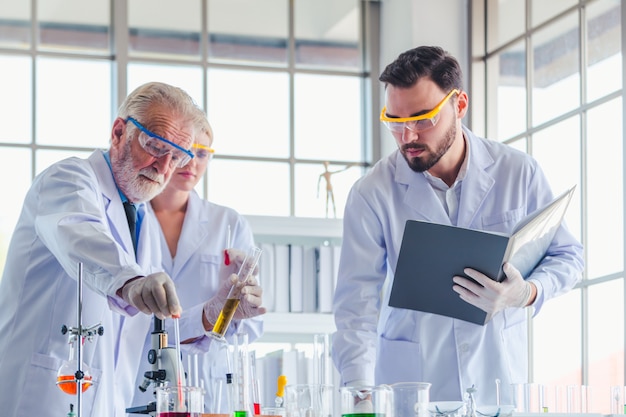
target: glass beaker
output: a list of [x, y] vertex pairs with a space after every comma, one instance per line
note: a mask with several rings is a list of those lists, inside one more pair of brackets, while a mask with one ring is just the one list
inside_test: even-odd
[[428, 408], [429, 402], [429, 391], [432, 384], [424, 382], [402, 382], [391, 384], [394, 395], [394, 402], [395, 416], [404, 416], [429, 417], [429, 412]]
[[326, 384], [296, 384], [285, 386], [285, 408], [287, 417], [327, 417], [333, 415], [333, 386]]
[[254, 247], [246, 255], [238, 273], [238, 281], [231, 287], [225, 303], [221, 310], [212, 330], [210, 334], [217, 339], [223, 339], [233, 317], [239, 304], [241, 295], [241, 289], [245, 284], [248, 279], [252, 276], [260, 258], [262, 251], [259, 247]]
[[349, 386], [340, 388], [341, 414], [342, 417], [381, 417], [385, 416], [389, 417], [394, 415], [394, 393], [392, 389], [389, 385], [381, 385], [377, 386]]
[[156, 387], [156, 417], [199, 417], [203, 412], [203, 390], [201, 387], [187, 386], [169, 386], [165, 387]]

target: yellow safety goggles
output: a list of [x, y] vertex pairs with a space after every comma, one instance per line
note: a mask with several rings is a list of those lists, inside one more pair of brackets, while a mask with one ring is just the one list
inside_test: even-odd
[[211, 160], [215, 152], [216, 151], [212, 148], [201, 144], [195, 143], [192, 146], [192, 152], [196, 158], [198, 158], [204, 160], [204, 159]]
[[443, 107], [454, 94], [460, 93], [459, 89], [454, 89], [449, 92], [437, 106], [427, 113], [421, 115], [403, 118], [389, 117], [386, 114], [386, 106], [382, 108], [380, 119], [391, 132], [402, 133], [406, 128], [414, 132], [420, 132], [434, 127], [437, 123], [439, 119], [439, 113]]

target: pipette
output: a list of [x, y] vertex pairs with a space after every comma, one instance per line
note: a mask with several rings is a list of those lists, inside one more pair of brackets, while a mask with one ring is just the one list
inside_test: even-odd
[[217, 414], [221, 412], [222, 407], [222, 400], [223, 380], [221, 379], [217, 381], [217, 383], [216, 394], [213, 399], [213, 408], [212, 412]]
[[226, 246], [224, 252], [224, 262], [226, 266], [230, 265], [230, 259], [229, 255], [228, 250], [231, 246], [231, 229], [230, 224], [228, 224], [227, 229], [227, 235]]
[[499, 378], [497, 378], [495, 379], [496, 389], [496, 405], [500, 405], [501, 396], [500, 395], [500, 384], [501, 382]]
[[256, 361], [256, 354], [253, 350], [249, 355], [250, 359], [250, 376], [252, 387], [252, 395], [253, 411], [254, 415], [261, 415], [260, 395], [259, 386], [259, 381], [257, 376]]
[[275, 403], [276, 407], [282, 407], [284, 402], [284, 391], [285, 387], [287, 384], [287, 377], [284, 375], [280, 375], [277, 380], [277, 390], [276, 394]]
[[182, 379], [183, 381], [182, 372], [182, 368], [180, 363], [181, 359], [180, 337], [179, 320], [179, 315], [173, 315], [175, 336], [176, 358], [175, 364], [176, 362], [177, 381], [178, 399], [180, 411], [184, 411], [184, 405], [182, 385]]

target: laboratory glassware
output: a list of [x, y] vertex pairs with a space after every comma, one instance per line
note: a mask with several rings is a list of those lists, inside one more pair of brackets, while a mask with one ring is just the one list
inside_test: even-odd
[[383, 385], [374, 386], [348, 386], [340, 388], [340, 404], [342, 417], [372, 417], [393, 416], [394, 408], [394, 393], [392, 388], [388, 385]]
[[394, 393], [394, 398], [395, 416], [401, 416], [430, 417], [428, 408], [429, 402], [429, 393], [431, 384], [426, 382], [398, 382], [390, 385]]
[[328, 384], [296, 384], [285, 386], [285, 407], [287, 416], [292, 417], [327, 417], [333, 415], [333, 386]]
[[160, 386], [156, 388], [156, 417], [199, 417], [204, 412], [203, 407], [203, 391], [201, 387], [189, 386]]
[[238, 273], [238, 279], [236, 283], [232, 285], [226, 301], [210, 334], [219, 339], [223, 338], [227, 330], [239, 304], [241, 295], [241, 290], [245, 285], [249, 278], [252, 276], [257, 265], [262, 251], [259, 247], [254, 247], [246, 256], [242, 264]]
[[89, 373], [87, 365], [83, 363], [83, 342], [86, 340], [91, 342], [96, 335], [102, 336], [104, 332], [103, 326], [99, 323], [90, 327], [83, 327], [82, 322], [82, 310], [83, 294], [82, 285], [83, 265], [80, 261], [77, 265], [77, 319], [78, 325], [75, 327], [68, 327], [63, 323], [61, 330], [62, 334], [68, 334], [69, 338], [70, 350], [69, 361], [62, 364], [57, 373], [57, 384], [62, 391], [66, 393], [76, 395], [77, 402], [76, 407], [78, 417], [82, 417], [82, 393], [88, 389], [93, 383], [92, 377]]

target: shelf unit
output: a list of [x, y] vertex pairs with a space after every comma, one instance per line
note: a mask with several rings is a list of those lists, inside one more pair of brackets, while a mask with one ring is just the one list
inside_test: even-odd
[[253, 216], [245, 216], [249, 222], [257, 242], [312, 244], [318, 244], [328, 241], [332, 243], [340, 243], [342, 235], [342, 219], [311, 218], [293, 217]]
[[[336, 245], [341, 244], [342, 228], [342, 219], [260, 216], [246, 216], [254, 234], [257, 244], [263, 243], [313, 245], [331, 244]], [[336, 330], [333, 315], [325, 313], [277, 313], [271, 312], [264, 315], [264, 334], [257, 342], [286, 343], [306, 343], [311, 341], [314, 334], [326, 333], [331, 334]]]
[[313, 339], [313, 334], [322, 334], [326, 333], [331, 334], [336, 330], [333, 314], [311, 313], [268, 313], [263, 316], [264, 320], [264, 334], [257, 340], [258, 342], [279, 343], [311, 343]]

